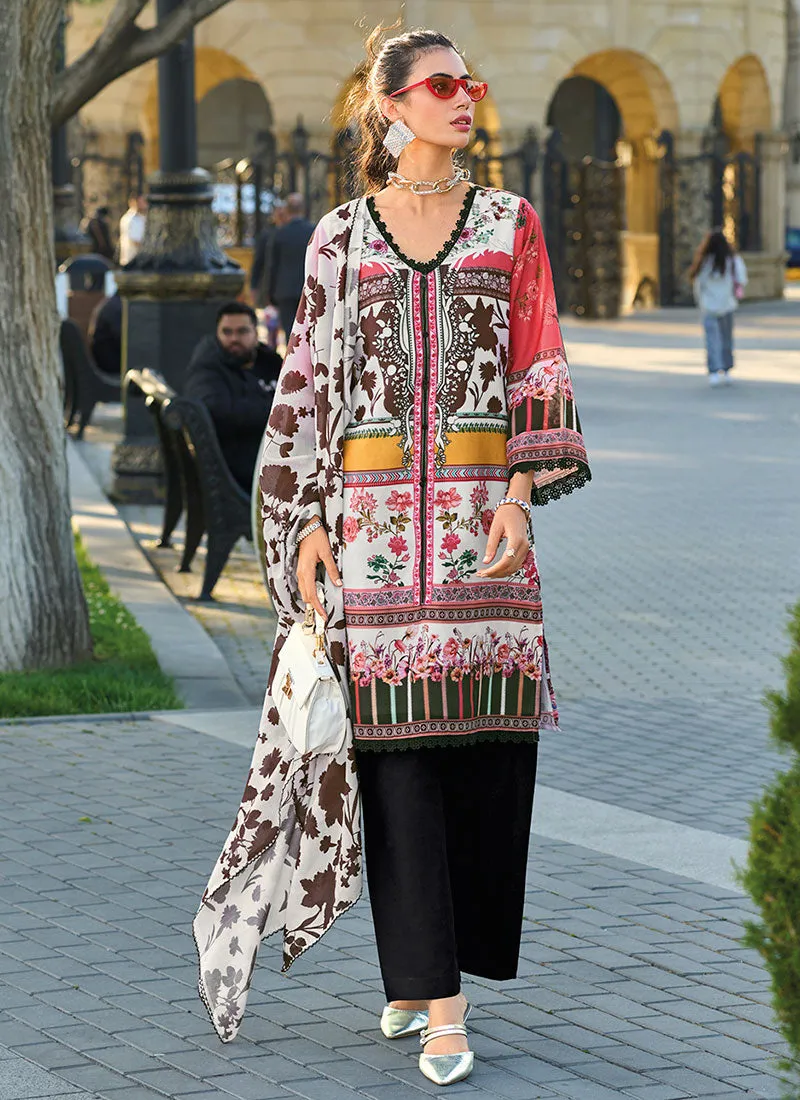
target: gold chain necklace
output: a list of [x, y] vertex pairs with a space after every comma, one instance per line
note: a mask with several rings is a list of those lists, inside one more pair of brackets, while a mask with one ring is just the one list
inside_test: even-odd
[[423, 180], [411, 180], [395, 172], [389, 172], [387, 178], [388, 183], [401, 190], [407, 190], [417, 195], [442, 194], [450, 191], [460, 183], [470, 180], [470, 174], [468, 170], [462, 167], [454, 167], [454, 176], [441, 178], [435, 181]]

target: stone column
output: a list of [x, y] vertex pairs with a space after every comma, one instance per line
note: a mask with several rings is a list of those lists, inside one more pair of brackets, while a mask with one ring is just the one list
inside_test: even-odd
[[761, 222], [760, 227], [761, 251], [773, 255], [783, 252], [785, 244], [786, 172], [789, 147], [786, 135], [777, 131], [760, 135], [758, 140], [761, 157], [761, 175], [760, 190]]
[[[66, 124], [52, 132], [51, 160], [54, 212], [54, 235], [56, 267], [74, 254], [90, 252], [92, 241], [80, 230], [80, 219], [75, 188], [72, 182], [72, 168], [68, 148]], [[66, 15], [62, 12], [56, 36], [54, 66], [57, 73], [65, 68], [65, 45]]]
[[749, 281], [747, 291], [747, 299], [770, 299], [783, 297], [785, 273], [786, 179], [786, 171], [789, 146], [785, 133], [771, 132], [758, 135], [757, 151], [760, 161], [760, 250], [756, 252], [744, 252], [743, 257], [748, 268]]
[[787, 69], [785, 83], [784, 110], [784, 128], [791, 142], [791, 155], [787, 163], [786, 186], [786, 219], [789, 227], [800, 227], [800, 0], [787, 0]]
[[[123, 378], [126, 370], [148, 368], [159, 372], [176, 391], [181, 392], [188, 360], [201, 337], [213, 331], [216, 312], [222, 303], [238, 295], [244, 284], [244, 271], [224, 254], [217, 242], [216, 219], [211, 209], [213, 195], [211, 175], [197, 167], [193, 34], [167, 52], [158, 61], [159, 117], [159, 170], [148, 179], [148, 210], [144, 240], [135, 259], [116, 275], [123, 302]], [[129, 392], [125, 402], [125, 436], [115, 449], [113, 460], [115, 494], [124, 499], [153, 499], [160, 470], [160, 457], [152, 419], [140, 396]], [[158, 19], [163, 21], [183, 0], [157, 0]]]
[[697, 247], [712, 223], [712, 161], [705, 149], [705, 136], [702, 130], [688, 130], [676, 133], [661, 165], [661, 185], [664, 190], [662, 218], [668, 218], [668, 224], [662, 227], [660, 267], [662, 283], [669, 282], [669, 300], [663, 296], [666, 287], [662, 287], [662, 305], [691, 305], [693, 300], [692, 289], [687, 273]]

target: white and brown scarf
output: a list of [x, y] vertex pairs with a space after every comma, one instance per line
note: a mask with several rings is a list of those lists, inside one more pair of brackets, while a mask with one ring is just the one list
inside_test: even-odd
[[[227, 840], [212, 873], [192, 926], [199, 958], [199, 992], [217, 1032], [224, 1043], [235, 1038], [242, 1020], [261, 937], [283, 931], [284, 971], [329, 928], [336, 918], [353, 905], [361, 894], [361, 849], [358, 789], [351, 728], [338, 754], [298, 754], [285, 736], [270, 692], [277, 656], [293, 623], [303, 618], [305, 608], [296, 583], [297, 533], [312, 515], [321, 515], [329, 535], [333, 555], [341, 572], [343, 508], [343, 441], [358, 311], [358, 278], [364, 227], [364, 200], [357, 200], [332, 211], [320, 221], [308, 249], [304, 291], [282, 369], [262, 451], [260, 477], [264, 559], [269, 588], [278, 620], [275, 648], [257, 741], [241, 804]], [[342, 591], [325, 578], [326, 640], [331, 661], [347, 696], [345, 628]]]

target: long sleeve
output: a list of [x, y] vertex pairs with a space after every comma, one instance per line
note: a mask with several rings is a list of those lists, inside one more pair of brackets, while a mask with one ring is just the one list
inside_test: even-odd
[[733, 259], [733, 265], [734, 279], [735, 283], [744, 288], [748, 285], [748, 275], [746, 265], [740, 254], [736, 254]]
[[509, 477], [516, 472], [534, 471], [532, 503], [541, 504], [579, 488], [591, 478], [558, 318], [552, 274], [538, 215], [527, 201], [522, 198], [517, 219], [510, 299], [509, 328], [509, 349], [506, 389], [509, 423], [507, 454]]

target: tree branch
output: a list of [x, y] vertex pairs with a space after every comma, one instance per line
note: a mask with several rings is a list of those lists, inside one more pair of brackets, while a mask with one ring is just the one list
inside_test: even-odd
[[157, 57], [186, 37], [194, 26], [227, 4], [231, 0], [185, 0], [166, 20], [149, 30], [143, 30], [134, 22], [148, 0], [118, 0], [99, 38], [84, 54], [55, 77], [52, 100], [52, 123], [55, 128], [62, 125], [109, 84], [126, 73]]
[[146, 5], [147, 0], [118, 0], [100, 34], [87, 53], [97, 52], [95, 54], [104, 56], [113, 51], [121, 34], [125, 32], [136, 19]]
[[182, 4], [163, 22], [143, 33], [132, 46], [126, 59], [127, 71], [157, 57], [184, 38], [192, 28], [229, 2], [231, 0], [183, 0]]

